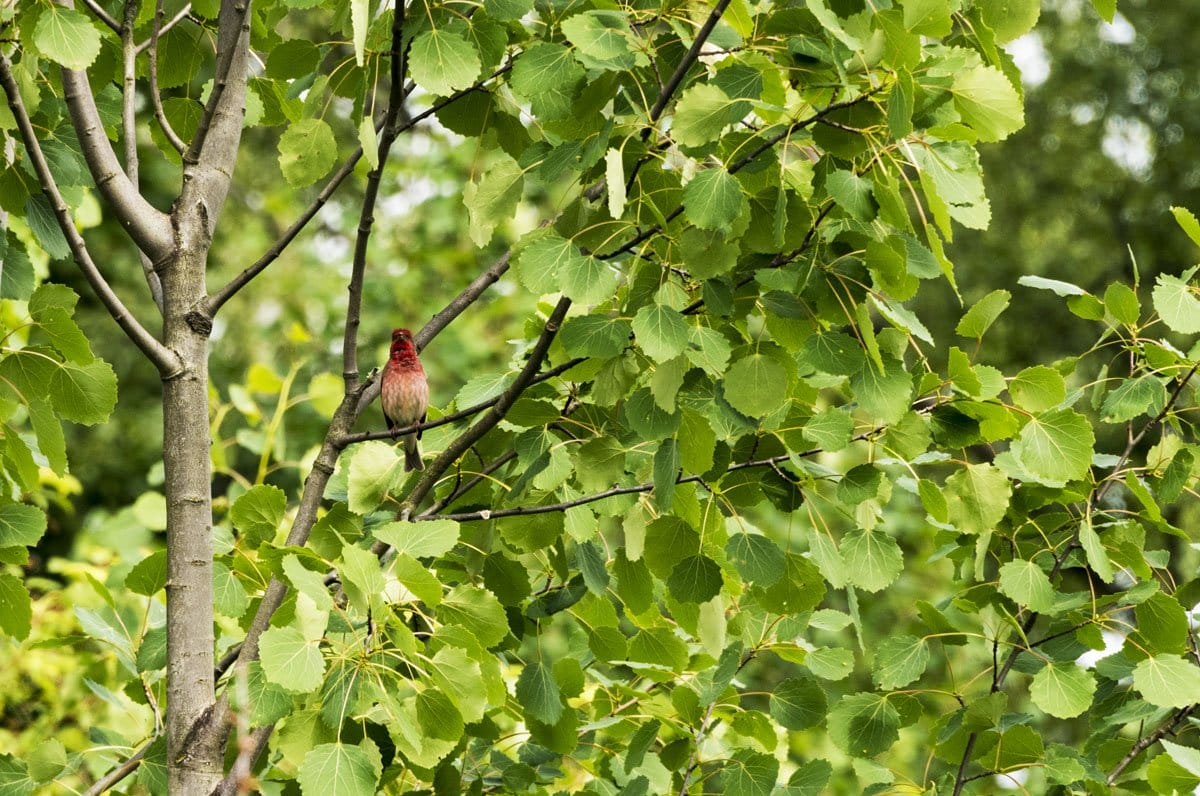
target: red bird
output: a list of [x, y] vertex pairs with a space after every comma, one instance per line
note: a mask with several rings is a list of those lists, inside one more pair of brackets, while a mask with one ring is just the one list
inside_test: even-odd
[[[389, 360], [383, 371], [381, 390], [382, 407], [390, 431], [425, 421], [429, 395], [427, 379], [416, 350], [411, 332], [406, 328], [393, 329]], [[404, 435], [405, 449], [405, 471], [422, 470], [423, 466], [417, 443], [422, 433], [418, 432]]]

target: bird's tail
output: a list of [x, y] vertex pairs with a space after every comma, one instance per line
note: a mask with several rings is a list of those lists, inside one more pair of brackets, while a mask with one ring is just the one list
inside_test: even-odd
[[415, 434], [410, 434], [405, 436], [405, 471], [410, 472], [416, 470], [423, 470], [424, 467], [419, 450], [417, 438]]

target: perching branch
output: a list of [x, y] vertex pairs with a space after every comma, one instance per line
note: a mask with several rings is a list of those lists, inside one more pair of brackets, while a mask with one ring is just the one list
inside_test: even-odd
[[87, 9], [104, 24], [117, 34], [121, 34], [122, 28], [120, 24], [95, 0], [82, 0]]
[[84, 792], [83, 796], [98, 796], [106, 792], [135, 771], [140, 765], [150, 747], [157, 738], [156, 736], [148, 741], [122, 764], [108, 772]]
[[374, 222], [374, 212], [382, 176], [387, 165], [390, 150], [398, 134], [397, 123], [404, 100], [403, 89], [408, 49], [402, 45], [405, 16], [405, 0], [397, 0], [392, 25], [390, 87], [382, 134], [379, 138], [376, 165], [369, 173], [361, 209], [354, 252], [343, 341], [343, 375], [347, 394], [357, 389], [360, 379], [357, 356], [363, 280], [365, 273], [368, 244]]
[[[325, 205], [345, 179], [351, 174], [363, 154], [361, 147], [355, 150], [327, 183], [312, 203], [300, 216], [258, 260], [219, 290], [211, 295], [205, 303], [203, 312], [210, 320], [224, 304], [277, 259], [289, 245]], [[397, 135], [406, 132], [434, 114], [473, 92], [482, 90], [487, 83], [510, 70], [513, 66], [511, 61], [488, 77], [465, 89], [450, 96], [401, 124], [397, 128]], [[422, 341], [418, 341], [419, 349]]]
[[[729, 0], [719, 0], [700, 29], [691, 47], [685, 55], [668, 81], [663, 87], [655, 104], [651, 110], [649, 118], [651, 125], [657, 121], [674, 93], [682, 82], [688, 71], [698, 58], [701, 50], [729, 3]], [[642, 133], [642, 140], [646, 141], [652, 129], [647, 126]]]
[[[43, 190], [50, 201], [59, 225], [68, 243], [78, 267], [99, 299], [122, 330], [164, 376], [175, 374], [182, 368], [178, 357], [148, 331], [141, 324], [126, 307], [100, 272], [91, 257], [84, 240], [77, 230], [70, 210], [62, 196], [42, 150], [12, 72], [12, 66], [7, 56], [0, 52], [0, 83], [3, 87], [26, 149]], [[127, 180], [119, 169], [116, 173]], [[108, 154], [116, 160], [109, 148]], [[64, 72], [64, 82], [68, 73]]]
[[199, 162], [210, 133], [217, 127], [228, 127], [234, 120], [240, 127], [242, 116], [242, 92], [234, 92], [236, 96], [227, 97], [225, 92], [231, 81], [236, 85], [244, 82], [246, 51], [242, 38], [248, 38], [250, 0], [222, 0], [218, 20], [217, 56], [211, 92], [203, 111], [191, 144], [183, 156], [185, 167]]

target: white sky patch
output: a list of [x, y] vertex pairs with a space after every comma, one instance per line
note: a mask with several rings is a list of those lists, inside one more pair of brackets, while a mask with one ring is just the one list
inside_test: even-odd
[[1136, 39], [1136, 30], [1128, 20], [1118, 12], [1115, 16], [1112, 23], [1100, 22], [1098, 33], [1101, 39], [1108, 42], [1121, 45], [1129, 45]]
[[1104, 658], [1119, 652], [1124, 642], [1124, 636], [1120, 633], [1104, 630], [1102, 636], [1105, 646], [1103, 650], [1089, 650], [1085, 652], [1076, 659], [1076, 665], [1086, 669], [1094, 668], [1099, 661]]
[[1050, 75], [1051, 65], [1050, 59], [1043, 42], [1040, 36], [1036, 32], [1026, 34], [1005, 45], [1004, 49], [1012, 56], [1021, 73], [1022, 81], [1026, 87], [1037, 87], [1046, 81]]
[[1107, 119], [1102, 144], [1102, 151], [1111, 160], [1131, 175], [1140, 178], [1147, 176], [1154, 162], [1154, 138], [1152, 130], [1140, 119], [1118, 116]]
[[1028, 779], [1030, 771], [1029, 768], [1023, 768], [1014, 771], [994, 776], [993, 780], [997, 787], [1003, 790], [1023, 790], [1024, 785]]

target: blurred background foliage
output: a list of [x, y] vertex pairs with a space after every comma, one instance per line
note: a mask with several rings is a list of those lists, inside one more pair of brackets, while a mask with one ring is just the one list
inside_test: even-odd
[[[1010, 47], [1026, 78], [1026, 127], [1005, 142], [981, 147], [993, 219], [987, 233], [957, 228], [950, 251], [965, 306], [995, 288], [1014, 292], [1013, 304], [992, 333], [986, 361], [1008, 371], [1085, 350], [1092, 343], [1092, 326], [1064, 311], [1057, 296], [1016, 285], [1023, 273], [1068, 280], [1090, 289], [1130, 276], [1134, 258], [1143, 283], [1192, 265], [1191, 245], [1169, 216], [1170, 204], [1200, 209], [1200, 165], [1187, 136], [1200, 126], [1200, 51], [1184, 43], [1196, 19], [1189, 5], [1122, 0], [1115, 24], [1101, 23], [1085, 0], [1049, 0], [1036, 30]], [[45, 577], [34, 623], [44, 640], [0, 672], [0, 728], [31, 739], [54, 737], [72, 748], [71, 733], [126, 720], [150, 721], [144, 696], [106, 692], [104, 668], [116, 665], [109, 652], [86, 640], [83, 659], [60, 645], [79, 641], [71, 608], [112, 612], [102, 583], [119, 584], [130, 566], [162, 543], [159, 383], [153, 369], [124, 340], [68, 262], [52, 263], [50, 279], [72, 284], [83, 297], [77, 316], [97, 352], [112, 363], [120, 380], [119, 418], [99, 428], [68, 428], [73, 474], [84, 490], [52, 508], [51, 529], [31, 566]], [[213, 335], [214, 450], [219, 498], [235, 498], [265, 465], [268, 481], [293, 491], [303, 458], [317, 445], [340, 385], [341, 324], [365, 163], [343, 187], [296, 244], [220, 317]], [[461, 189], [480, 168], [478, 144], [427, 121], [398, 142], [378, 208], [364, 299], [363, 360], [382, 364], [391, 327], [418, 327], [504, 249], [477, 250], [468, 235]], [[210, 264], [210, 287], [253, 263], [310, 202], [318, 189], [294, 192], [279, 177], [274, 130], [248, 130], [236, 181]], [[507, 276], [424, 353], [435, 405], [445, 406], [472, 375], [502, 369], [514, 353], [509, 339], [534, 300]], [[141, 317], [152, 316], [140, 268], [115, 225], [107, 221], [87, 232], [94, 251], [112, 254], [103, 267]], [[945, 283], [927, 283], [914, 308], [944, 346], [963, 310]], [[907, 571], [890, 596], [893, 607], [948, 579], [949, 560]], [[938, 540], [923, 532], [916, 506], [909, 524], [897, 520], [897, 536], [914, 561], [932, 556]], [[145, 141], [142, 182], [174, 186], [179, 171]], [[557, 196], [551, 191], [525, 202], [509, 241], [555, 209]], [[53, 714], [52, 688], [84, 695], [71, 716]], [[862, 606], [867, 624], [887, 627], [891, 607]], [[364, 415], [363, 425], [383, 425], [375, 408]], [[770, 514], [777, 522], [802, 523], [797, 514]], [[798, 527], [772, 529], [795, 538]]]

